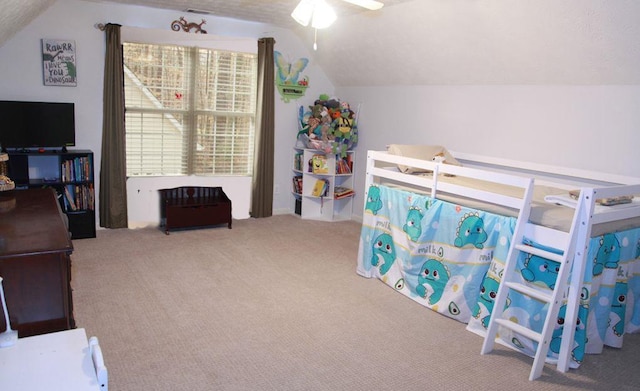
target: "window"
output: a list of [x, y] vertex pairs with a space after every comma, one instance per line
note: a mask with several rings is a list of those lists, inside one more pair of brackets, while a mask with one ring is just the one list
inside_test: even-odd
[[253, 54], [191, 47], [133, 43], [123, 43], [125, 80], [127, 176], [190, 175], [252, 175], [257, 74], [257, 56]]

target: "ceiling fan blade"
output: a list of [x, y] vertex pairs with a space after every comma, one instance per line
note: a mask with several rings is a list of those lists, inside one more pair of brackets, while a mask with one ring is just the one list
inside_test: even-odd
[[370, 0], [343, 0], [343, 1], [356, 5], [366, 8], [370, 10], [376, 10], [381, 9], [384, 5], [384, 4], [378, 1]]

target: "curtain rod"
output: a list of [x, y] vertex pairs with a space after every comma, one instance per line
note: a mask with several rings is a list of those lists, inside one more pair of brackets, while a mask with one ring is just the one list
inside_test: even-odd
[[[93, 25], [95, 28], [100, 30], [103, 31], [105, 30], [107, 25], [109, 24], [113, 24], [113, 23], [103, 24], [105, 23], [97, 23]], [[115, 25], [121, 26], [118, 24], [114, 24]]]

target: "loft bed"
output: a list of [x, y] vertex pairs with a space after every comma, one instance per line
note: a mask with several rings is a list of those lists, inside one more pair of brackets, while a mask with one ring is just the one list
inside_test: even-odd
[[[450, 152], [441, 147], [392, 145], [388, 151], [369, 151], [367, 156], [366, 195], [356, 271], [363, 277], [379, 279], [403, 295], [434, 311], [467, 324], [467, 329], [485, 338], [482, 353], [489, 353], [494, 341], [535, 358], [530, 380], [539, 377], [545, 362], [556, 364], [561, 371], [579, 367], [586, 354], [599, 354], [605, 346], [622, 347], [624, 334], [640, 330], [640, 179], [507, 161]], [[561, 327], [563, 321], [577, 327]], [[493, 306], [498, 298], [503, 306]]]

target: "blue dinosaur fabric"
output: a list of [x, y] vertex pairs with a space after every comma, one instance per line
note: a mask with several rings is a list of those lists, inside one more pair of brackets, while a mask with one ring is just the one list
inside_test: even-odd
[[[577, 369], [587, 354], [597, 354], [602, 352], [604, 346], [622, 347], [624, 334], [639, 331], [640, 324], [640, 228], [624, 231], [591, 238], [588, 247], [585, 272], [581, 289], [581, 301], [575, 326], [575, 335], [571, 356], [570, 367]], [[504, 316], [539, 331], [542, 329], [546, 307], [539, 302], [512, 293]], [[545, 268], [541, 261], [522, 256], [519, 261], [519, 266], [524, 281], [543, 287], [549, 287], [556, 282], [549, 277], [553, 268]], [[530, 356], [535, 354], [536, 343], [509, 330], [502, 330], [500, 337], [502, 342], [513, 347]], [[565, 306], [562, 306], [552, 336], [547, 361], [556, 362], [560, 347], [563, 328], [568, 326], [564, 321]], [[474, 329], [470, 323], [468, 328], [478, 333], [479, 327]]]
[[[375, 185], [368, 189], [359, 246], [357, 273], [368, 278], [378, 278], [401, 294], [443, 315], [468, 324], [466, 329], [484, 337], [493, 307], [493, 300], [498, 288], [515, 225], [515, 219], [468, 208], [422, 195], [381, 185]], [[624, 333], [640, 331], [640, 228], [592, 238], [590, 242], [572, 353], [571, 367], [577, 369], [586, 354], [602, 352], [603, 346], [621, 347]], [[558, 263], [522, 253], [517, 267], [524, 282], [551, 290], [555, 284]], [[536, 330], [542, 330], [546, 305], [513, 292], [509, 296], [505, 315]], [[535, 353], [535, 342], [508, 330], [500, 330], [501, 342], [532, 357]], [[547, 361], [556, 362], [564, 323], [564, 306], [560, 309], [559, 320], [554, 330]]]
[[515, 219], [466, 208], [426, 196], [382, 186], [373, 186], [368, 192], [361, 235], [358, 265], [358, 273], [364, 276], [378, 278], [402, 294], [439, 313], [466, 323], [477, 306], [478, 293], [493, 258], [505, 259], [515, 224]]

